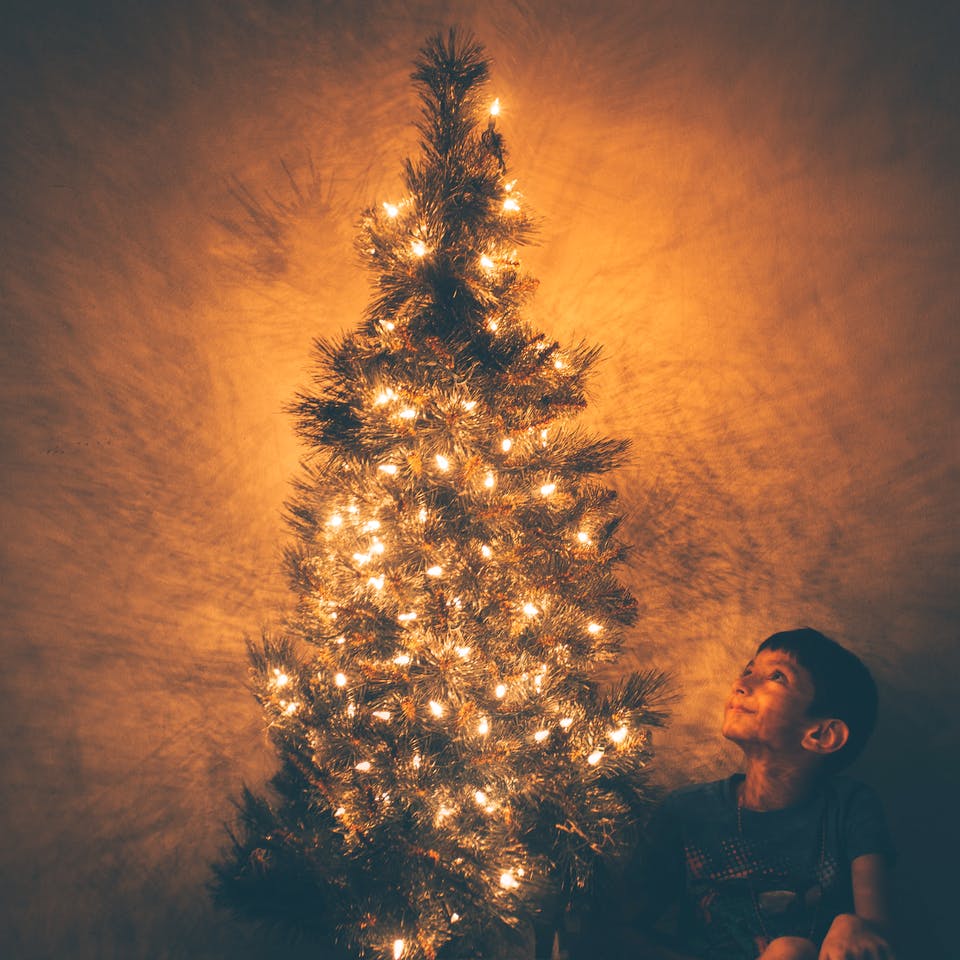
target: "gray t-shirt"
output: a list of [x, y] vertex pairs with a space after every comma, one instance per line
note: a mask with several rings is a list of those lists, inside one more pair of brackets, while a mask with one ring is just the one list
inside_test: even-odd
[[820, 944], [836, 914], [854, 912], [850, 862], [864, 854], [884, 854], [892, 864], [894, 852], [879, 799], [867, 785], [844, 776], [831, 777], [810, 799], [796, 806], [768, 812], [741, 811], [742, 832], [738, 825], [737, 788], [744, 775], [736, 774], [727, 779], [683, 788], [669, 795], [655, 813], [646, 831], [647, 841], [639, 869], [643, 898], [654, 914], [662, 912], [671, 902], [679, 902], [678, 929], [683, 950], [715, 960], [755, 960], [765, 945], [765, 940], [787, 935], [806, 937]]

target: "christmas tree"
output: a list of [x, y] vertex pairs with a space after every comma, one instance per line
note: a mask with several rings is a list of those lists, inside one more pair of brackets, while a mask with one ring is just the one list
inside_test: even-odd
[[337, 941], [349, 955], [396, 959], [503, 956], [531, 921], [551, 922], [578, 897], [588, 897], [597, 867], [623, 851], [646, 801], [651, 727], [662, 723], [660, 674], [634, 674], [607, 691], [589, 676], [598, 663], [614, 659], [636, 614], [636, 602], [612, 572], [625, 557], [614, 493], [595, 478], [623, 460], [626, 443], [590, 436], [569, 422], [585, 406], [585, 384], [599, 351], [585, 344], [561, 348], [521, 317], [536, 282], [520, 270], [516, 249], [531, 239], [533, 225], [519, 190], [507, 175], [497, 100], [482, 99], [489, 66], [477, 41], [453, 31], [427, 41], [411, 75], [422, 99], [421, 158], [405, 163], [405, 195], [364, 213], [358, 247], [376, 277], [376, 293], [360, 326], [336, 342], [320, 342], [315, 389], [290, 405], [310, 450], [287, 508], [296, 539], [285, 557], [298, 602], [282, 633], [251, 646], [252, 676], [282, 762], [269, 800], [247, 792], [233, 852], [217, 869], [219, 898], [244, 913]]

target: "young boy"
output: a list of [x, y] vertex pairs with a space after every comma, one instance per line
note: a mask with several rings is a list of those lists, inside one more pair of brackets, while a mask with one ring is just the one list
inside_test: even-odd
[[642, 934], [638, 958], [687, 958], [692, 956], [720, 960], [891, 960], [886, 880], [894, 855], [880, 804], [871, 788], [837, 773], [857, 757], [874, 729], [878, 692], [869, 671], [856, 656], [819, 632], [808, 628], [774, 634], [764, 641], [731, 688], [725, 707], [722, 734], [742, 749], [746, 771], [724, 780], [687, 787], [668, 796], [647, 827], [648, 843], [641, 864], [639, 926], [648, 932], [673, 901], [679, 907], [672, 950], [657, 945]]

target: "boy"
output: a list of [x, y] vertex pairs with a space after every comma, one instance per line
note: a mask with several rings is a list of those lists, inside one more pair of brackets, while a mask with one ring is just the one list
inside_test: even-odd
[[649, 824], [646, 854], [641, 863], [639, 919], [648, 932], [672, 901], [679, 905], [673, 949], [655, 946], [644, 936], [637, 957], [688, 958], [692, 956], [728, 960], [895, 960], [888, 936], [887, 878], [893, 852], [878, 799], [869, 787], [836, 773], [854, 760], [870, 736], [876, 719], [877, 691], [869, 671], [856, 656], [817, 631], [807, 628], [776, 633], [764, 641], [733, 685], [725, 706], [722, 735], [742, 748], [746, 771], [723, 780], [681, 789], [668, 796]]

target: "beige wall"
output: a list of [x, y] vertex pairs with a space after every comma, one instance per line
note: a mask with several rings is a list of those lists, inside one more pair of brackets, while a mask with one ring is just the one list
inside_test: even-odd
[[664, 783], [724, 775], [737, 760], [715, 735], [727, 680], [765, 634], [807, 622], [846, 642], [873, 666], [882, 690], [882, 724], [857, 772], [881, 790], [901, 852], [899, 880], [908, 958], [945, 955], [957, 840], [957, 434], [958, 73], [952, 59], [956, 27], [932, 12], [890, 13], [897, 4], [605, 2], [294, 4], [143, 4], [143, 11], [22, 14], [1, 42], [10, 70], [2, 97], [2, 541], [3, 664], [0, 672], [3, 928], [17, 958], [255, 957], [269, 949], [209, 910], [202, 887], [241, 781], [260, 785], [273, 764], [256, 705], [244, 688], [243, 635], [275, 621], [289, 599], [279, 571], [282, 502], [299, 453], [283, 405], [307, 380], [311, 339], [354, 325], [365, 305], [367, 280], [352, 255], [353, 223], [364, 205], [397, 196], [401, 158], [414, 149], [409, 63], [425, 34], [453, 20], [474, 27], [495, 60], [494, 83], [517, 184], [545, 219], [541, 242], [524, 260], [542, 282], [530, 317], [550, 334], [605, 344], [586, 423], [611, 435], [632, 437], [634, 462], [615, 476], [637, 551], [628, 576], [644, 613], [620, 667], [664, 667], [682, 684], [673, 725], [659, 740]]

